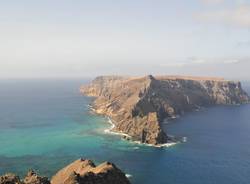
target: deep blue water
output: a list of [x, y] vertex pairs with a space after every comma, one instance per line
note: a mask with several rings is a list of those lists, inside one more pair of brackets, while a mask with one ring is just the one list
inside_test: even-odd
[[[250, 184], [250, 105], [214, 107], [197, 112], [190, 113], [166, 125], [167, 132], [174, 135], [187, 137], [187, 142], [168, 148], [158, 148], [142, 146], [124, 141], [118, 136], [105, 134], [103, 130], [110, 126], [105, 118], [89, 113], [87, 105], [91, 102], [91, 98], [84, 97], [79, 94], [79, 86], [86, 80], [1, 80], [0, 85], [0, 174], [7, 172], [13, 172], [23, 175], [30, 168], [36, 169], [41, 174], [49, 176], [53, 175], [56, 171], [72, 161], [80, 157], [89, 158], [99, 163], [108, 160], [113, 162], [127, 173], [133, 176], [129, 179], [135, 184], [218, 184]], [[250, 83], [243, 83], [245, 88], [250, 92]]]

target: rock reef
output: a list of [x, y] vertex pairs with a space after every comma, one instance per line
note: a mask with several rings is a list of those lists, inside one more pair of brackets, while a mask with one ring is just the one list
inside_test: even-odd
[[40, 177], [32, 170], [28, 172], [26, 177], [22, 181], [17, 175], [10, 173], [0, 176], [0, 184], [130, 184], [129, 180], [128, 180], [123, 172], [113, 164], [108, 162], [105, 162], [97, 166], [90, 160], [80, 159], [75, 161], [59, 171], [52, 177], [51, 181], [46, 177]]
[[163, 144], [172, 141], [162, 129], [162, 122], [167, 118], [174, 118], [183, 114], [183, 113], [195, 110], [201, 107], [206, 107], [216, 105], [229, 105], [250, 103], [249, 97], [246, 92], [242, 89], [240, 82], [226, 80], [222, 78], [181, 76], [155, 76], [149, 75], [144, 77], [105, 76], [98, 77], [89, 84], [81, 87], [80, 90], [83, 95], [96, 97], [92, 105], [94, 110], [96, 113], [110, 117], [115, 125], [113, 131], [127, 134], [132, 137], [133, 140], [155, 145]]

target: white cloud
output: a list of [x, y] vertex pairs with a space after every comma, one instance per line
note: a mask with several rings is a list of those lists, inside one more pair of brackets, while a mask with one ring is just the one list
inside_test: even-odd
[[209, 62], [207, 59], [201, 58], [191, 57], [187, 59], [191, 61], [188, 62], [188, 64], [201, 64]]
[[202, 3], [211, 5], [214, 4], [212, 5], [219, 4], [220, 4], [224, 2], [224, 0], [201, 0]]
[[241, 61], [237, 59], [227, 59], [229, 60], [224, 60], [223, 63], [228, 64], [232, 64], [239, 63]]
[[237, 44], [237, 46], [242, 47], [248, 47], [246, 48], [250, 47], [250, 40], [245, 40], [247, 41], [239, 41]]
[[[189, 75], [202, 76], [223, 77], [230, 80], [249, 80], [249, 73], [248, 69], [250, 66], [250, 58], [246, 57], [238, 58], [206, 58], [206, 59], [191, 57], [193, 58], [187, 58], [186, 62], [184, 62], [182, 66], [176, 67], [170, 67], [172, 66], [165, 67], [162, 65], [157, 68], [157, 72], [154, 73], [158, 74], [179, 75]], [[207, 61], [203, 63], [198, 63], [195, 61], [200, 61], [199, 60]]]
[[185, 62], [180, 62], [168, 63], [162, 64], [159, 66], [166, 67], [178, 67], [195, 66], [203, 66], [212, 65], [221, 64], [225, 65], [230, 64], [234, 64], [242, 62], [249, 61], [249, 59], [247, 58], [205, 58], [193, 57], [189, 57], [191, 58], [187, 58]]
[[182, 67], [186, 65], [188, 63], [182, 62], [177, 62], [173, 63], [170, 63], [160, 64], [160, 67]]
[[250, 5], [242, 5], [229, 9], [224, 9], [213, 11], [203, 12], [196, 15], [196, 19], [197, 18], [202, 21], [209, 22], [213, 22], [226, 25], [241, 27], [245, 27], [249, 28], [250, 26]]

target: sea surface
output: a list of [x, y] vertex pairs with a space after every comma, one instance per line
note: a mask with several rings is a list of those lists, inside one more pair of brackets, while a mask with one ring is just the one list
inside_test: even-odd
[[[198, 112], [189, 113], [163, 126], [169, 134], [182, 137], [187, 137], [187, 141], [168, 148], [156, 148], [128, 142], [115, 135], [107, 134], [103, 131], [111, 126], [105, 117], [97, 116], [90, 113], [88, 105], [93, 99], [79, 95], [79, 86], [87, 82], [83, 79], [61, 80], [19, 80], [0, 80], [0, 175], [10, 171], [23, 176], [31, 168], [37, 170], [41, 175], [52, 176], [59, 169], [78, 158], [88, 158], [100, 163], [107, 160], [113, 162], [126, 173], [131, 175], [130, 179], [133, 184], [250, 184], [250, 105], [234, 106], [223, 106], [204, 109]], [[242, 85], [250, 94], [250, 83], [246, 82]]]

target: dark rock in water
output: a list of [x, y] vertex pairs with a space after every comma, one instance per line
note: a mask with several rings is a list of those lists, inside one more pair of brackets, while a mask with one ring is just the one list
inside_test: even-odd
[[2, 176], [0, 176], [0, 184], [22, 184], [21, 180], [20, 179], [17, 175], [11, 173], [7, 173], [9, 174], [6, 174]]
[[25, 183], [23, 184], [50, 184], [50, 182], [47, 177], [43, 177], [39, 176], [32, 170], [31, 170], [27, 173], [26, 177], [25, 177], [23, 182]]
[[81, 87], [81, 91], [84, 95], [97, 97], [93, 103], [93, 107], [96, 113], [108, 116], [111, 118], [115, 125], [114, 131], [128, 134], [135, 140], [145, 143], [153, 144], [157, 145], [171, 141], [163, 130], [161, 123], [167, 118], [171, 119], [187, 112], [196, 110], [198, 108], [215, 105], [229, 105], [249, 103], [249, 97], [246, 92], [242, 89], [240, 82], [228, 81], [221, 78], [193, 77], [171, 76], [154, 76], [150, 75], [145, 77], [133, 77], [111, 76], [105, 76], [97, 77], [91, 84]]
[[52, 178], [50, 183], [47, 177], [42, 177], [37, 175], [33, 170], [29, 171], [23, 181], [16, 175], [11, 173], [0, 176], [0, 184], [57, 184], [131, 184], [127, 178], [124, 173], [113, 164], [108, 162], [105, 162], [97, 166], [90, 160], [79, 159], [64, 168], [56, 173]]
[[130, 140], [132, 139], [128, 136], [124, 135], [122, 138], [129, 141]]
[[128, 184], [130, 183], [128, 179], [126, 177], [124, 173], [113, 164], [108, 162], [105, 162], [97, 166], [90, 160], [79, 159], [64, 168], [58, 172], [57, 172], [55, 176], [53, 176], [51, 180], [51, 184], [77, 184], [75, 183], [82, 184]]

